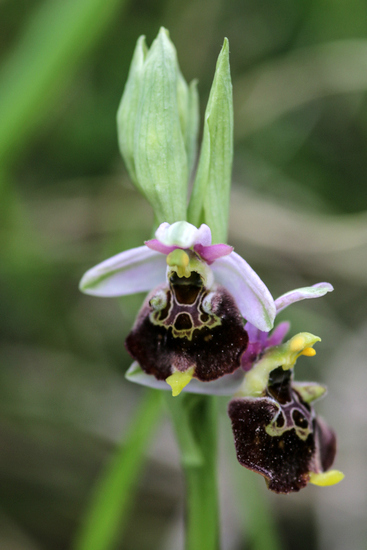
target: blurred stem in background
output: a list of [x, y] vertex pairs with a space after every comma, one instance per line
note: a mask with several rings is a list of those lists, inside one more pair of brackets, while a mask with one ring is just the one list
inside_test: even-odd
[[139, 404], [138, 413], [130, 426], [129, 431], [122, 444], [118, 446], [110, 462], [98, 481], [88, 507], [85, 522], [76, 538], [73, 548], [77, 550], [108, 550], [115, 547], [119, 535], [122, 531], [128, 518], [129, 509], [133, 501], [133, 496], [136, 489], [136, 481], [141, 472], [145, 449], [149, 441], [153, 436], [162, 408], [162, 401], [161, 392], [154, 390], [149, 390]]
[[242, 526], [243, 524], [244, 538], [249, 542], [249, 547], [253, 550], [282, 550], [283, 546], [278, 531], [274, 517], [261, 485], [265, 482], [257, 476], [251, 471], [244, 470], [237, 475], [235, 479], [238, 503], [240, 511], [240, 515], [243, 519]]
[[112, 19], [117, 10], [126, 3], [126, 0], [57, 0], [44, 2], [35, 11], [18, 43], [5, 62], [0, 75], [0, 121], [0, 164], [8, 166], [14, 161], [29, 140], [31, 134], [47, 117], [51, 108], [61, 96], [70, 82], [82, 59], [92, 48]]
[[233, 484], [234, 494], [236, 501], [237, 514], [239, 518], [244, 539], [251, 550], [281, 550], [284, 546], [277, 528], [276, 521], [268, 500], [266, 491], [264, 491], [264, 480], [259, 476], [254, 475], [252, 471], [243, 468], [240, 472], [236, 471], [237, 464], [235, 454], [231, 452], [231, 447], [232, 441], [230, 437], [230, 433], [227, 428], [224, 432], [226, 447], [225, 459], [233, 475], [231, 476]]

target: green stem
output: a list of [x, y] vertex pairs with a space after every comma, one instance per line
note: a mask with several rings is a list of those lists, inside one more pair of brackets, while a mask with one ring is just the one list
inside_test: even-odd
[[154, 428], [162, 409], [161, 404], [161, 392], [154, 390], [150, 390], [142, 404], [137, 417], [130, 427], [129, 433], [121, 446], [117, 448], [110, 464], [100, 478], [90, 502], [83, 526], [77, 536], [73, 546], [74, 550], [107, 550], [113, 548], [127, 518], [132, 493], [142, 466], [145, 449], [154, 432]]
[[218, 496], [216, 475], [217, 449], [217, 401], [215, 397], [189, 394], [182, 394], [176, 398], [168, 397], [167, 401], [171, 410], [172, 418], [181, 450], [183, 468], [185, 473], [187, 497], [186, 508], [186, 550], [219, 550], [219, 527]]

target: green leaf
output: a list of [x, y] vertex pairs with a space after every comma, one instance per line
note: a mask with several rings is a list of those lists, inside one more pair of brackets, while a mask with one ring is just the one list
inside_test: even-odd
[[117, 448], [114, 456], [99, 480], [91, 499], [84, 523], [73, 545], [73, 550], [106, 550], [114, 548], [118, 536], [126, 522], [129, 504], [131, 500], [131, 495], [140, 473], [145, 449], [150, 439], [153, 435], [155, 426], [162, 409], [161, 404], [161, 393], [155, 390], [150, 390], [132, 425], [123, 445]]
[[189, 86], [187, 84], [180, 71], [178, 77], [178, 102], [181, 130], [184, 137], [185, 147], [187, 156], [188, 176], [190, 177], [194, 164], [196, 156], [199, 125], [199, 98], [197, 88], [197, 80], [192, 81]]
[[214, 78], [205, 114], [203, 138], [198, 169], [189, 205], [188, 216], [189, 221], [197, 226], [202, 221], [208, 224], [212, 231], [213, 242], [225, 242], [227, 237], [229, 205], [233, 151], [233, 109], [232, 88], [229, 63], [229, 44], [226, 38], [218, 59]]

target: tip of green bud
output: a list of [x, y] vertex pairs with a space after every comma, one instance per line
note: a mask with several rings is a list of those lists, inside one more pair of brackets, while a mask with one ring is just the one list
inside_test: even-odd
[[158, 36], [164, 36], [168, 38], [169, 40], [170, 36], [169, 30], [162, 26], [161, 26], [158, 33]]
[[153, 207], [157, 221], [171, 222], [186, 218], [187, 191], [189, 170], [189, 156], [192, 163], [193, 143], [196, 139], [198, 108], [195, 92], [190, 90], [179, 69], [176, 51], [166, 28], [161, 27], [157, 36], [149, 49], [145, 46], [144, 37], [139, 38], [130, 68], [128, 79], [118, 112], [117, 121], [120, 150], [132, 180]]

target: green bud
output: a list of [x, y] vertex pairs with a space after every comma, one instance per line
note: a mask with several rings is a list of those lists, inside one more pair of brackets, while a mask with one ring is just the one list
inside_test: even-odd
[[203, 221], [209, 225], [212, 232], [213, 242], [226, 242], [227, 234], [233, 150], [233, 109], [232, 88], [229, 63], [229, 44], [226, 38], [218, 59], [214, 78], [205, 114], [203, 138], [200, 155], [198, 169], [190, 201], [188, 213], [190, 222], [197, 226]]
[[147, 48], [145, 42], [145, 37], [141, 36], [137, 42], [130, 68], [128, 78], [118, 110], [117, 115], [118, 139], [119, 147], [129, 174], [134, 184], [142, 191], [136, 176], [134, 153], [134, 140], [136, 119], [140, 94], [140, 91], [145, 59], [147, 54]]
[[166, 30], [162, 28], [148, 52], [145, 46], [143, 36], [138, 40], [125, 89], [118, 112], [117, 118], [120, 149], [132, 180], [152, 205], [158, 223], [165, 221], [170, 223], [186, 219], [186, 208], [188, 177], [194, 160], [198, 121], [198, 102], [195, 84], [188, 86], [180, 72], [175, 49]]
[[184, 137], [186, 154], [187, 154], [188, 174], [190, 178], [196, 156], [198, 131], [199, 127], [199, 100], [196, 80], [192, 81], [189, 86], [187, 84], [180, 71], [178, 74], [178, 102], [181, 130]]

